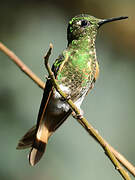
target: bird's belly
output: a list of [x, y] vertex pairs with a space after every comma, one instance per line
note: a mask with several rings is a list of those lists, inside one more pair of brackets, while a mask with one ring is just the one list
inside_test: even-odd
[[[70, 109], [69, 106], [66, 101], [62, 100], [62, 98], [60, 94], [55, 90], [53, 92], [52, 98], [51, 96], [49, 103], [48, 104], [48, 111], [52, 111], [52, 113], [58, 115], [64, 112], [66, 112]], [[70, 95], [70, 91], [69, 88], [61, 84], [60, 87], [62, 91], [68, 95]]]
[[46, 109], [50, 112], [55, 115], [59, 115], [64, 112], [67, 112], [69, 110], [69, 106], [65, 101], [60, 99], [61, 98], [52, 97], [49, 103], [48, 104], [48, 108]]

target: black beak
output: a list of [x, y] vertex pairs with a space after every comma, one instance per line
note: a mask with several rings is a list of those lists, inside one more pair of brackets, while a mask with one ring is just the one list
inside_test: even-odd
[[110, 22], [124, 19], [128, 18], [128, 16], [122, 16], [120, 17], [119, 17], [107, 19], [102, 20], [98, 23], [99, 27], [104, 24]]

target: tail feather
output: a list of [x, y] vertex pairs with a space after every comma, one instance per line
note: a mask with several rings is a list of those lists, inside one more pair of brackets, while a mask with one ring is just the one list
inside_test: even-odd
[[48, 129], [44, 125], [43, 123], [39, 128], [37, 132], [36, 126], [34, 126], [20, 139], [16, 149], [24, 149], [32, 147], [29, 154], [29, 162], [31, 166], [33, 166], [37, 163], [38, 163], [41, 158], [43, 155], [45, 151], [46, 147], [46, 145], [50, 136], [51, 136], [52, 132], [49, 133]]
[[38, 147], [32, 147], [32, 148], [29, 155], [29, 162], [31, 166], [33, 166], [37, 163], [39, 162], [45, 151], [46, 147], [46, 143], [44, 143], [40, 141], [38, 144]]
[[18, 145], [17, 145], [16, 149], [24, 149], [32, 147], [33, 142], [36, 134], [36, 126], [33, 126], [19, 141]]
[[50, 134], [48, 129], [45, 125], [44, 123], [42, 124], [38, 127], [38, 130], [35, 137], [34, 142], [32, 145], [32, 148], [29, 155], [29, 161], [30, 165], [34, 166], [35, 164], [39, 162], [39, 161], [43, 155], [45, 151], [46, 145], [48, 141], [49, 135]]

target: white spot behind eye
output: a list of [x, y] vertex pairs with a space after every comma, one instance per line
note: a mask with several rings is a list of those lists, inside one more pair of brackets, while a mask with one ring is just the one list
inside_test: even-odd
[[81, 25], [81, 20], [76, 23], [77, 25]]

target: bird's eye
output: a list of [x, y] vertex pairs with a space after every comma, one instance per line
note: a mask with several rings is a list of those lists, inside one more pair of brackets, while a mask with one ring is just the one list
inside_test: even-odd
[[81, 23], [81, 27], [85, 27], [91, 24], [90, 23], [90, 22], [86, 20], [82, 20]]

